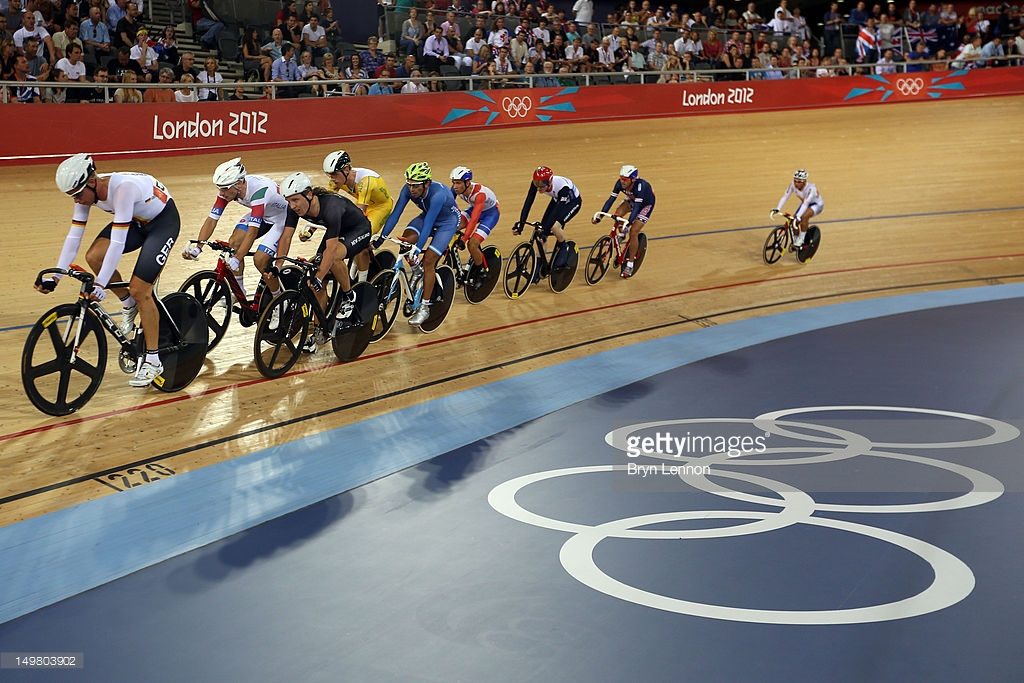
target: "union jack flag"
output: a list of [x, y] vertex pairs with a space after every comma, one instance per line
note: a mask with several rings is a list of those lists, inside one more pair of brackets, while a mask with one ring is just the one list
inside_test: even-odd
[[908, 44], [912, 47], [919, 42], [923, 42], [929, 46], [938, 42], [937, 30], [933, 27], [926, 30], [922, 28], [906, 28], [905, 31]]
[[858, 56], [858, 61], [862, 61], [872, 52], [877, 50], [877, 38], [875, 32], [865, 27], [861, 27], [856, 42], [856, 52]]

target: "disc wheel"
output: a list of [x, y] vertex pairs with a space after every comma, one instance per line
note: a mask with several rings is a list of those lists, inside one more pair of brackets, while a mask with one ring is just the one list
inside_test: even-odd
[[287, 372], [296, 362], [301, 354], [301, 348], [309, 332], [309, 305], [305, 302], [302, 294], [293, 290], [286, 290], [272, 300], [258, 320], [254, 343], [254, 360], [261, 374], [268, 378], [276, 378]]
[[804, 243], [797, 252], [797, 258], [801, 263], [805, 263], [811, 260], [816, 253], [820, 244], [820, 229], [816, 226], [810, 226], [806, 232]]
[[[41, 412], [55, 416], [67, 415], [78, 410], [87, 403], [99, 388], [104, 375], [107, 353], [107, 342], [102, 328], [95, 316], [87, 313], [79, 305], [68, 303], [53, 307], [38, 320], [30, 330], [23, 349], [21, 371], [23, 387], [31, 403]], [[80, 321], [83, 326], [75, 359], [71, 360], [75, 350], [75, 336]]]
[[397, 274], [392, 270], [384, 270], [377, 274], [370, 283], [376, 291], [377, 303], [377, 314], [372, 323], [369, 343], [374, 343], [380, 340], [390, 331], [394, 324], [402, 305], [403, 294], [401, 288], [395, 279]]
[[785, 253], [789, 245], [789, 235], [786, 226], [778, 226], [771, 231], [764, 244], [763, 251], [763, 259], [766, 264], [770, 265], [776, 263]]
[[485, 300], [491, 293], [501, 275], [502, 258], [498, 249], [492, 245], [482, 250], [488, 271], [484, 279], [473, 285], [467, 284], [463, 289], [466, 300], [471, 304], [478, 304]]
[[611, 236], [605, 235], [598, 239], [593, 246], [587, 261], [584, 272], [585, 281], [590, 285], [596, 285], [604, 276], [610, 267], [613, 256], [613, 246]]
[[506, 297], [510, 299], [516, 299], [524, 295], [532, 283], [534, 272], [537, 266], [537, 259], [532, 242], [523, 242], [516, 247], [510, 256], [505, 269], [503, 284]]
[[180, 286], [178, 291], [190, 294], [198, 300], [206, 313], [209, 332], [209, 338], [208, 351], [212, 351], [222, 339], [229, 325], [231, 316], [232, 295], [230, 289], [226, 283], [218, 280], [215, 271], [202, 271], [192, 275]]
[[161, 391], [170, 392], [181, 390], [192, 382], [202, 369], [208, 349], [209, 331], [206, 313], [199, 301], [190, 294], [183, 292], [173, 292], [160, 300], [160, 314], [159, 337], [160, 358], [164, 371], [152, 381], [152, 385]]
[[452, 306], [454, 300], [456, 284], [454, 271], [446, 265], [441, 265], [435, 272], [435, 286], [431, 300], [430, 314], [427, 318], [419, 327], [422, 333], [430, 333], [439, 328], [446, 318]]
[[566, 289], [571, 283], [575, 276], [578, 264], [579, 256], [579, 250], [577, 245], [572, 240], [567, 240], [565, 243], [568, 249], [568, 259], [564, 266], [556, 268], [552, 268], [551, 276], [549, 278], [549, 286], [552, 292], [560, 293]]
[[355, 295], [355, 306], [353, 312], [345, 318], [338, 318], [332, 341], [332, 347], [337, 358], [344, 362], [355, 360], [367, 349], [375, 320], [379, 315], [378, 311], [377, 290], [370, 283], [358, 283], [351, 288]]
[[637, 240], [638, 242], [636, 255], [634, 259], [634, 265], [632, 275], [635, 276], [639, 271], [644, 261], [647, 252], [648, 244], [647, 235], [641, 232], [638, 236]]

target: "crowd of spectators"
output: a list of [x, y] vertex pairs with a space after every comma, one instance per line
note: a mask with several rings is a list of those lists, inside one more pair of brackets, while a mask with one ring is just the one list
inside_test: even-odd
[[[604, 17], [595, 17], [593, 0], [566, 0], [564, 4], [540, 0], [380, 0], [381, 30], [361, 50], [344, 43], [329, 0], [284, 0], [272, 27], [247, 27], [240, 37], [238, 56], [249, 79], [282, 84], [263, 91], [265, 97], [368, 95], [429, 92], [446, 89], [441, 75], [473, 76], [475, 88], [566, 85], [578, 82], [572, 74], [592, 74], [594, 80], [641, 81], [676, 82], [708, 73], [721, 80], [825, 77], [865, 71], [864, 63], [880, 73], [910, 70], [996, 66], [1004, 55], [1024, 54], [1024, 33], [1017, 17], [1005, 3], [993, 19], [974, 9], [959, 17], [951, 4], [919, 10], [915, 0], [903, 6], [859, 3], [845, 16], [835, 2], [823, 16], [817, 36], [798, 7], [789, 8], [789, 0], [759, 10], [756, 2], [727, 7], [716, 0], [699, 9], [630, 0]], [[247, 96], [240, 82], [234, 92], [202, 86], [224, 82], [216, 56], [197, 66], [194, 53], [179, 49], [174, 27], [146, 27], [141, 19], [143, 0], [0, 0], [0, 80], [19, 81], [4, 97], [14, 102], [141, 101], [203, 101]], [[195, 38], [215, 54], [224, 25], [204, 0], [186, 0]], [[67, 88], [61, 82], [121, 83], [111, 96], [103, 87]], [[175, 90], [133, 87], [138, 83], [179, 84]], [[319, 83], [340, 79], [363, 81], [355, 83]], [[381, 40], [394, 48], [386, 53], [380, 48]]]

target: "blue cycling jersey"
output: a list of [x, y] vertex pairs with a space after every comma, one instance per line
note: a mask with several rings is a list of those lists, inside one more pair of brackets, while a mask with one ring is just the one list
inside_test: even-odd
[[624, 194], [627, 201], [631, 202], [631, 212], [629, 218], [630, 224], [634, 221], [641, 210], [646, 206], [653, 206], [656, 199], [650, 183], [640, 177], [633, 181], [632, 187], [627, 191], [622, 188], [621, 181], [617, 180], [611, 194], [605, 203], [602, 212], [607, 213], [615, 200], [620, 193]]
[[413, 202], [421, 211], [422, 225], [426, 228], [420, 231], [417, 247], [422, 250], [426, 242], [438, 227], [449, 227], [453, 223], [457, 227], [459, 222], [460, 214], [453, 195], [449, 189], [440, 183], [432, 182], [428, 185], [427, 190], [421, 198], [414, 198], [410, 196], [407, 185], [403, 186], [393, 210], [388, 218], [382, 231], [382, 236], [387, 237], [393, 231], [409, 201]]

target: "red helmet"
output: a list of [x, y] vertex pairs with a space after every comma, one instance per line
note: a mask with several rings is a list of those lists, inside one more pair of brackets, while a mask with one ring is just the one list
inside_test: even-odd
[[553, 172], [549, 167], [541, 166], [536, 169], [533, 174], [533, 179], [534, 183], [540, 183], [546, 185], [550, 184], [553, 176]]

